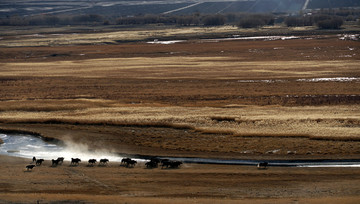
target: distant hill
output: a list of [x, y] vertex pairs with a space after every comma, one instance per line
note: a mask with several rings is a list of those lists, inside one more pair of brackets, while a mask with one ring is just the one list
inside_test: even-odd
[[360, 0], [310, 0], [307, 6], [307, 9], [311, 9], [328, 8], [336, 8], [355, 7], [360, 7]]
[[196, 13], [234, 13], [238, 12], [257, 13], [266, 13], [283, 12], [290, 13], [297, 12], [304, 8], [304, 4], [309, 9], [345, 7], [360, 7], [360, 0], [200, 0], [149, 0], [145, 1], [141, 0], [25, 0], [0, 0], [0, 17], [15, 16], [28, 16], [48, 14], [58, 15], [97, 14], [107, 16], [129, 16], [143, 14], [174, 14], [178, 15]]
[[238, 12], [257, 13], [261, 13], [284, 12], [295, 12], [301, 10], [306, 0], [252, 0], [254, 1], [222, 1], [214, 2], [212, 1], [200, 3], [188, 8], [173, 12], [179, 14], [187, 14], [196, 12], [203, 13], [231, 13]]

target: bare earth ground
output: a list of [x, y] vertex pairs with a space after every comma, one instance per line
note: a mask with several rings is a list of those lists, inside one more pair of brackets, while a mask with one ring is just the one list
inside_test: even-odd
[[179, 169], [145, 169], [143, 163], [133, 168], [122, 167], [119, 163], [110, 162], [107, 167], [87, 167], [85, 162], [76, 167], [71, 167], [67, 161], [62, 166], [50, 167], [50, 161], [45, 162], [42, 166], [36, 167], [31, 171], [26, 171], [24, 167], [31, 159], [20, 159], [1, 156], [2, 165], [0, 169], [1, 183], [0, 202], [19, 201], [32, 203], [61, 202], [76, 202], [81, 203], [85, 202], [104, 203], [250, 203], [325, 203], [354, 203], [358, 202], [359, 187], [358, 183], [360, 176], [358, 168], [283, 168], [273, 167], [266, 170], [258, 170], [252, 166], [212, 165], [187, 164]]
[[[360, 158], [360, 120], [359, 41], [341, 40], [339, 35], [311, 35], [289, 40], [246, 40], [191, 40], [173, 44], [150, 44], [142, 41], [105, 45], [110, 42], [127, 41], [130, 34], [120, 32], [98, 33], [94, 36], [83, 34], [72, 35], [65, 32], [64, 35], [26, 35], [7, 34], [1, 42], [0, 55], [0, 128], [35, 132], [47, 137], [84, 143], [93, 148], [110, 150], [114, 152], [161, 156], [189, 156], [219, 158], [254, 159], [304, 159], [325, 158], [329, 159]], [[35, 169], [31, 172], [23, 172], [28, 160], [1, 156], [0, 202], [67, 201], [137, 203], [200, 202], [289, 203], [293, 202], [316, 203], [332, 202], [359, 203], [359, 168], [272, 168], [261, 172], [250, 166], [232, 166], [187, 164], [179, 169], [166, 170], [156, 169], [149, 170], [140, 165], [132, 170], [111, 162], [110, 167], [70, 167], [66, 164], [57, 168], [51, 168], [49, 163]], [[308, 79], [354, 77], [351, 81], [313, 81]], [[145, 39], [149, 38], [148, 34], [138, 33], [133, 39], [141, 35]], [[167, 35], [163, 30], [155, 36]], [[68, 42], [73, 46], [64, 46]]]

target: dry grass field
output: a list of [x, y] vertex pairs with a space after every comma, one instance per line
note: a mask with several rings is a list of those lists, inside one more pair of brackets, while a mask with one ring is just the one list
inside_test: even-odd
[[[0, 43], [0, 129], [21, 130], [38, 133], [43, 136], [63, 140], [70, 138], [75, 142], [87, 144], [92, 148], [110, 150], [114, 152], [160, 156], [181, 156], [247, 159], [335, 159], [360, 158], [360, 47], [359, 41], [341, 39], [342, 35], [309, 35], [287, 40], [209, 40], [193, 39], [172, 44], [148, 43], [143, 41], [129, 42], [128, 37], [134, 40], [163, 37], [168, 39], [187, 35], [177, 30], [147, 31], [123, 31], [89, 34], [85, 33], [56, 35], [17, 35], [7, 31]], [[10, 201], [32, 202], [36, 200], [48, 201], [111, 202], [115, 200], [120, 203], [199, 202], [235, 202], [274, 203], [305, 202], [322, 203], [327, 201], [353, 203], [359, 202], [359, 169], [310, 169], [276, 168], [266, 171], [254, 171], [254, 167], [210, 165], [196, 164], [173, 170], [119, 169], [116, 165], [108, 168], [51, 168], [46, 166], [35, 169], [31, 172], [22, 172], [27, 161], [2, 157], [7, 165], [1, 167], [0, 202]], [[226, 27], [221, 35], [230, 35], [234, 28]], [[12, 166], [19, 172], [4, 180], [12, 170]], [[210, 29], [190, 32], [216, 32]], [[102, 178], [103, 173], [111, 176]], [[51, 177], [60, 179], [52, 182]], [[26, 185], [34, 185], [37, 189], [30, 187]]]

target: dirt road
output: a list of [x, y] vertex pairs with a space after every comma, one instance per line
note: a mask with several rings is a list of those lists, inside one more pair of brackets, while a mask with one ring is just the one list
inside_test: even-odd
[[30, 159], [23, 159], [1, 156], [2, 165], [0, 169], [1, 181], [0, 185], [1, 191], [1, 197], [0, 202], [24, 202], [33, 203], [38, 201], [42, 203], [52, 202], [105, 203], [147, 203], [188, 202], [193, 203], [197, 202], [204, 203], [208, 202], [225, 203], [244, 203], [248, 202], [261, 203], [265, 202], [278, 203], [298, 202], [303, 203], [310, 202], [337, 202], [354, 203], [358, 201], [360, 170], [356, 168], [289, 168], [271, 167], [267, 170], [257, 170], [255, 166], [211, 165], [186, 164], [177, 169], [146, 169], [142, 162], [133, 168], [126, 168], [117, 163], [111, 162], [105, 167], [86, 167], [86, 161], [75, 167], [69, 166], [69, 162], [57, 167], [51, 167], [50, 161], [46, 161], [43, 165], [36, 167], [31, 171], [25, 171], [25, 165], [31, 161]]

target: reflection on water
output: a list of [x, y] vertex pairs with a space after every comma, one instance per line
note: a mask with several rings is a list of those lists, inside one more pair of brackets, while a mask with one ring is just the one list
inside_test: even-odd
[[4, 155], [21, 157], [28, 158], [32, 158], [34, 155], [36, 158], [40, 158], [48, 160], [55, 159], [59, 157], [64, 157], [66, 161], [72, 158], [80, 158], [84, 161], [87, 161], [89, 159], [97, 159], [106, 158], [112, 161], [121, 161], [122, 157], [105, 150], [97, 151], [90, 151], [86, 145], [80, 144], [76, 144], [72, 142], [65, 142], [64, 146], [48, 143], [44, 141], [40, 138], [29, 135], [13, 134], [0, 134], [0, 139], [4, 141], [4, 143], [0, 145], [0, 154]]

